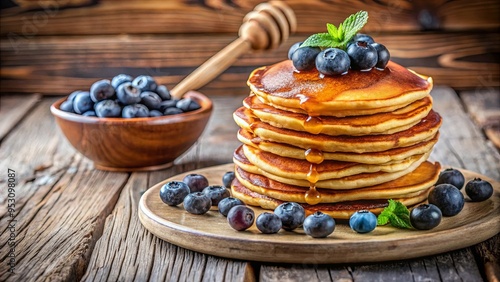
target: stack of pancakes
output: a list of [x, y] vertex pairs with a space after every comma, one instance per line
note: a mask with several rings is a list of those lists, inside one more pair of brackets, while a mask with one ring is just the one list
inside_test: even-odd
[[432, 99], [429, 94], [432, 88], [432, 79], [415, 73], [391, 61], [384, 70], [353, 71], [341, 76], [322, 76], [315, 70], [300, 73], [295, 70], [291, 61], [287, 60], [268, 67], [259, 68], [251, 73], [248, 82], [252, 94], [243, 101], [243, 106], [234, 112], [233, 116], [240, 129], [237, 138], [244, 144], [235, 150], [234, 158], [236, 178], [232, 186], [232, 195], [249, 204], [272, 210], [281, 203], [291, 201], [301, 203], [309, 214], [319, 210], [338, 218], [348, 218], [355, 210], [368, 209], [378, 214], [387, 204], [389, 199], [398, 200], [408, 206], [414, 205], [426, 200], [430, 187], [436, 182], [441, 165], [427, 161], [434, 144], [437, 143], [441, 118], [432, 108]]

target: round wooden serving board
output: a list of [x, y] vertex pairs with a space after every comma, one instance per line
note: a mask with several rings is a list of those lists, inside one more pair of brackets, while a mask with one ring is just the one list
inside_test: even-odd
[[[365, 234], [359, 234], [351, 230], [346, 222], [338, 221], [334, 232], [326, 238], [316, 239], [306, 235], [301, 228], [291, 232], [282, 230], [276, 234], [261, 234], [255, 226], [245, 231], [235, 231], [227, 224], [226, 219], [214, 209], [203, 215], [193, 215], [185, 211], [182, 206], [174, 207], [168, 206], [160, 200], [159, 191], [163, 184], [172, 180], [182, 180], [187, 173], [197, 173], [205, 175], [211, 185], [221, 185], [224, 172], [235, 170], [232, 163], [193, 171], [175, 176], [155, 185], [142, 195], [139, 205], [139, 215], [141, 223], [151, 232], [158, 237], [173, 244], [195, 251], [227, 258], [268, 262], [313, 264], [336, 263], [370, 262], [405, 259], [441, 253], [473, 245], [483, 241], [500, 232], [500, 184], [486, 177], [473, 172], [462, 170], [467, 182], [474, 177], [480, 177], [491, 182], [495, 190], [492, 197], [486, 201], [477, 203], [469, 201], [467, 195], [464, 209], [455, 217], [444, 217], [439, 226], [427, 231], [398, 229], [390, 226], [379, 226], [372, 232]], [[264, 209], [252, 207], [258, 216]]]

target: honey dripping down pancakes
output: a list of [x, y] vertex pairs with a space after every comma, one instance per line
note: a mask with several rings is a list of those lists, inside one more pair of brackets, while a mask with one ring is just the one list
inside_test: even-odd
[[[408, 206], [416, 205], [426, 200], [430, 189], [438, 179], [441, 165], [427, 160], [438, 139], [441, 122], [441, 116], [432, 109], [432, 100], [430, 93], [433, 83], [431, 78], [416, 73], [391, 61], [387, 57], [385, 62], [377, 61], [367, 69], [359, 70], [353, 65], [367, 62], [355, 62], [349, 51], [356, 42], [347, 47], [351, 62], [348, 71], [325, 75], [324, 69], [328, 70], [317, 57], [335, 58], [327, 53], [331, 48], [318, 48], [315, 67], [305, 66], [293, 56], [287, 60], [268, 66], [258, 68], [251, 73], [247, 82], [251, 92], [232, 116], [240, 129], [236, 135], [243, 144], [235, 150], [233, 157], [236, 178], [232, 184], [232, 194], [247, 204], [273, 209], [283, 202], [296, 202], [302, 205], [308, 214], [321, 211], [339, 219], [347, 219], [357, 210], [369, 210], [378, 214], [387, 205], [389, 199], [397, 200]], [[359, 48], [367, 47], [365, 41]], [[339, 49], [334, 54], [345, 52]]]

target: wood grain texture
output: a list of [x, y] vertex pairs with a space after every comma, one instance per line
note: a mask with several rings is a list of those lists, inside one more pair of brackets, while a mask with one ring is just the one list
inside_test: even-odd
[[[156, 77], [159, 82], [165, 84], [171, 89], [183, 78], [221, 49], [235, 39], [237, 35], [226, 35], [210, 36], [205, 35], [189, 36], [123, 36], [106, 37], [52, 37], [34, 38], [14, 44], [5, 39], [0, 41], [0, 58], [2, 62], [0, 76], [0, 93], [34, 93], [67, 95], [74, 90], [90, 88], [92, 83], [102, 78], [110, 78], [119, 73], [127, 73], [133, 76], [148, 74]], [[495, 33], [440, 33], [379, 35], [374, 38], [388, 47], [394, 61], [414, 70], [433, 77], [435, 84], [448, 85], [455, 88], [493, 87], [500, 83], [500, 69], [494, 55], [500, 53], [500, 35]], [[245, 54], [217, 78], [199, 90], [206, 95], [224, 94], [229, 95], [244, 94], [248, 93], [246, 81], [251, 71], [260, 66], [272, 64], [285, 59], [289, 47], [294, 43], [305, 39], [305, 35], [297, 35], [292, 37], [280, 47], [274, 50]]]
[[[70, 9], [62, 9], [68, 1], [38, 1], [41, 7], [38, 11], [12, 12], [7, 11], [0, 19], [1, 35], [6, 36], [63, 35], [78, 35], [119, 34], [126, 32], [130, 34], [153, 33], [157, 34], [172, 33], [218, 33], [223, 32], [236, 33], [245, 14], [262, 1], [258, 0], [242, 0], [226, 1], [220, 0], [204, 1], [187, 1], [183, 0], [167, 1], [152, 0], [144, 1], [125, 1], [101, 0], [94, 5]], [[294, 10], [298, 16], [298, 32], [312, 33], [324, 30], [326, 21], [336, 24], [342, 21], [349, 15], [361, 10], [369, 11], [371, 19], [365, 30], [374, 33], [384, 31], [416, 31], [424, 29], [461, 30], [490, 29], [499, 28], [498, 16], [500, 12], [500, 4], [495, 0], [469, 1], [465, 0], [447, 1], [443, 0], [435, 1], [427, 0], [411, 1], [342, 1], [335, 0], [327, 1], [316, 0], [312, 1], [291, 0], [287, 2]]]
[[27, 115], [29, 110], [40, 100], [41, 96], [37, 94], [31, 94], [33, 95], [22, 96], [16, 95], [4, 96], [0, 96], [0, 119], [2, 122], [0, 125], [0, 144], [3, 139], [20, 121], [24, 117]]

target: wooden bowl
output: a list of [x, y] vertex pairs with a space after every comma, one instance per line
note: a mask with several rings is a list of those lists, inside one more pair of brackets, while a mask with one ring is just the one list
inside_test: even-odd
[[94, 166], [98, 169], [112, 171], [142, 171], [162, 169], [171, 166], [174, 160], [190, 148], [198, 139], [202, 133], [208, 121], [212, 111], [212, 103], [209, 98], [198, 92], [190, 91], [183, 96], [196, 100], [201, 106], [200, 110], [174, 115], [158, 117], [136, 118], [108, 118], [88, 117], [60, 110], [60, 105], [66, 98], [56, 101], [50, 108], [62, 132], [75, 149], [94, 162]]

